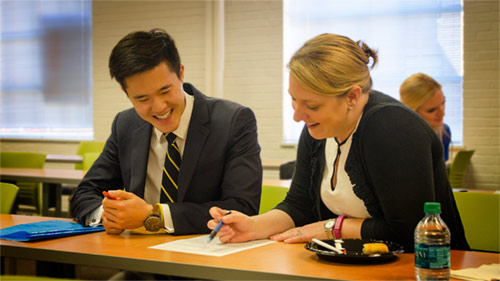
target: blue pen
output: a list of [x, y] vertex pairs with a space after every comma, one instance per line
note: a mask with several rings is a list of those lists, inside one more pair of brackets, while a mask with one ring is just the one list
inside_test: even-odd
[[[216, 235], [220, 229], [222, 227], [223, 223], [222, 219], [221, 219], [215, 228], [210, 234], [208, 238], [207, 243], [210, 243]], [[231, 214], [231, 211], [228, 211], [224, 214], [226, 215]]]

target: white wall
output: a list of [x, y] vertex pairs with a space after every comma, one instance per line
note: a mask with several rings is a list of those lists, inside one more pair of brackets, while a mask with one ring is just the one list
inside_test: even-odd
[[[212, 91], [209, 74], [213, 66], [211, 62], [213, 39], [209, 33], [213, 26], [214, 1], [93, 1], [93, 59], [94, 127], [96, 140], [104, 140], [109, 136], [112, 119], [117, 112], [131, 106], [128, 100], [116, 81], [110, 79], [108, 68], [108, 58], [112, 48], [123, 36], [132, 31], [161, 27], [171, 34], [177, 44], [185, 70], [185, 80], [211, 96]], [[224, 7], [225, 29], [225, 54], [223, 84], [224, 97], [252, 108], [256, 114], [258, 122], [259, 141], [262, 148], [262, 159], [268, 161], [288, 161], [295, 158], [295, 149], [281, 147], [282, 117], [282, 2], [276, 0], [264, 1], [226, 0]], [[466, 147], [474, 147], [476, 151], [469, 172], [467, 187], [481, 189], [500, 189], [499, 177], [500, 171], [499, 144], [499, 16], [498, 1], [480, 1], [464, 0], [464, 19], [465, 25], [464, 42], [464, 142]], [[43, 151], [48, 153], [71, 154], [76, 151], [76, 143], [52, 142], [18, 142], [2, 141], [0, 149], [7, 150]], [[264, 177], [277, 177], [277, 173], [265, 171]]]
[[[253, 109], [258, 119], [258, 127], [259, 141], [262, 148], [262, 158], [266, 160], [291, 160], [295, 158], [295, 149], [281, 149], [282, 83], [281, 71], [282, 63], [282, 3], [278, 1], [226, 1], [225, 6], [225, 47], [223, 97], [240, 103]], [[175, 40], [180, 53], [182, 62], [185, 66], [185, 81], [193, 84], [200, 90], [211, 96], [205, 76], [207, 65], [206, 57], [212, 54], [205, 49], [209, 49], [213, 42], [205, 36], [207, 25], [213, 24], [210, 13], [215, 3], [211, 1], [125, 1], [121, 2], [111, 1], [95, 1], [93, 9], [94, 85], [94, 126], [97, 139], [106, 139], [112, 119], [117, 112], [130, 106], [128, 99], [120, 90], [116, 81], [110, 79], [107, 62], [111, 49], [121, 37], [134, 30], [148, 30], [155, 27], [160, 27], [166, 30]], [[277, 172], [266, 172], [265, 176], [277, 177]]]
[[499, 189], [500, 183], [500, 150], [499, 125], [500, 117], [499, 113], [500, 107], [499, 67], [500, 63], [499, 56], [500, 52], [499, 45], [500, 37], [499, 24], [499, 1], [482, 0], [478, 1], [466, 0], [464, 4], [464, 90], [463, 94], [464, 114], [464, 143], [467, 148], [474, 148], [475, 150], [467, 175], [466, 187], [472, 187], [484, 189]]
[[155, 28], [163, 28], [173, 37], [179, 50], [181, 61], [185, 66], [185, 80], [190, 82], [197, 86], [204, 85], [205, 41], [204, 33], [205, 29], [205, 1], [93, 1], [93, 63], [94, 121], [95, 139], [104, 140], [109, 136], [111, 123], [116, 113], [124, 109], [131, 107], [131, 103], [122, 91], [116, 80], [110, 78], [108, 63], [110, 53], [118, 41], [130, 32]]

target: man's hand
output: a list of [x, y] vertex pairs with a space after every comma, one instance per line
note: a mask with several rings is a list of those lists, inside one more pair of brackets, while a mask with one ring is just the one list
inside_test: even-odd
[[143, 226], [143, 222], [152, 211], [152, 205], [148, 204], [141, 198], [132, 193], [121, 190], [110, 190], [109, 193], [114, 197], [122, 199], [118, 200], [112, 200], [105, 197], [102, 202], [103, 209], [102, 222], [108, 234], [119, 234], [126, 229], [134, 229]]

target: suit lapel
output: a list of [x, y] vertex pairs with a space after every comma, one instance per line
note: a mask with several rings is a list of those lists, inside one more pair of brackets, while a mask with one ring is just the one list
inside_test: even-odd
[[132, 143], [130, 147], [131, 151], [130, 164], [131, 171], [130, 172], [131, 176], [130, 183], [131, 192], [135, 193], [138, 197], [144, 197], [144, 190], [147, 170], [151, 136], [152, 132], [152, 126], [148, 123], [141, 119], [138, 121], [143, 121], [143, 124], [138, 128], [132, 132], [132, 136], [131, 141]]
[[197, 167], [200, 154], [207, 138], [210, 130], [204, 125], [209, 122], [209, 115], [207, 102], [204, 96], [191, 86], [191, 89], [185, 88], [186, 92], [194, 94], [194, 100], [193, 109], [188, 131], [184, 152], [182, 158], [178, 182], [179, 189], [178, 190], [178, 201], [182, 202], [188, 188], [195, 169]]

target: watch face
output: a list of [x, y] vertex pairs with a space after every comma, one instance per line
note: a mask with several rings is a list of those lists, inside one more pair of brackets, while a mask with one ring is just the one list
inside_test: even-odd
[[148, 231], [155, 232], [161, 229], [162, 225], [161, 219], [159, 217], [155, 216], [149, 216], [144, 222], [145, 229]]
[[326, 235], [328, 239], [333, 239], [333, 233], [332, 231], [334, 227], [335, 223], [335, 219], [329, 219], [324, 225], [324, 230]]
[[335, 222], [334, 220], [330, 220], [325, 224], [325, 228], [328, 229], [333, 229]]

